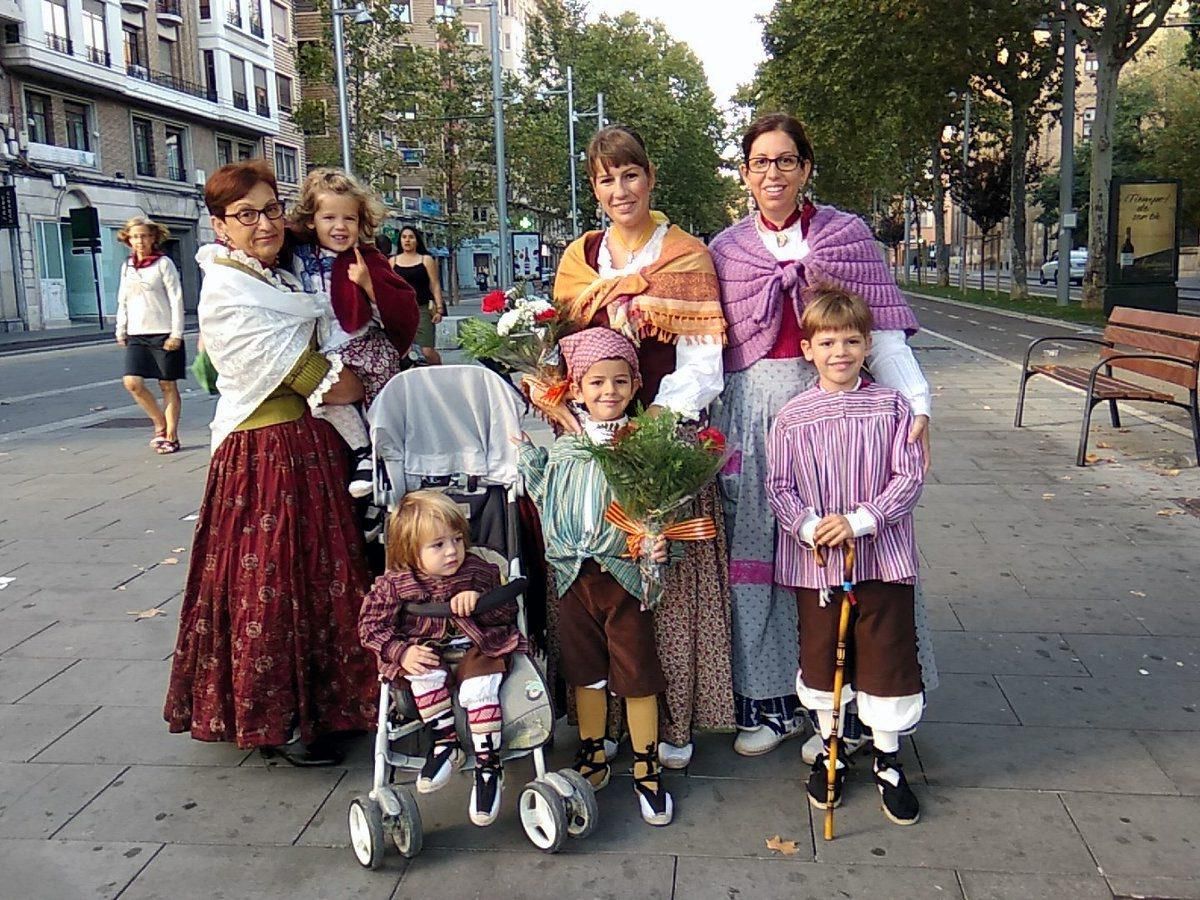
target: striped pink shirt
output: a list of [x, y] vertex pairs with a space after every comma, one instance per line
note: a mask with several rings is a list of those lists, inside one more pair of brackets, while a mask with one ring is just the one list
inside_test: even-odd
[[826, 569], [819, 569], [812, 549], [800, 541], [800, 527], [807, 515], [849, 514], [863, 509], [877, 522], [875, 534], [856, 538], [855, 582], [870, 580], [915, 583], [918, 565], [912, 513], [923, 487], [923, 451], [920, 445], [906, 442], [913, 416], [907, 402], [898, 392], [864, 380], [856, 390], [832, 393], [815, 386], [790, 400], [775, 418], [768, 441], [766, 490], [778, 523], [774, 581], [780, 585], [818, 589], [843, 583], [843, 549], [826, 549]]

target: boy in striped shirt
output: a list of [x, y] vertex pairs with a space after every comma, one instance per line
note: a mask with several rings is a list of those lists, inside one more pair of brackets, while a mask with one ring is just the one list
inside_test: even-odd
[[[852, 615], [845, 688], [840, 709], [856, 697], [859, 718], [874, 731], [874, 775], [888, 819], [906, 826], [919, 819], [919, 805], [898, 762], [899, 736], [916, 726], [923, 709], [923, 687], [917, 655], [914, 608], [918, 560], [912, 515], [923, 486], [924, 453], [920, 443], [907, 442], [913, 414], [902, 395], [860, 376], [869, 347], [873, 316], [862, 299], [829, 287], [815, 289], [801, 319], [804, 357], [818, 370], [818, 384], [787, 402], [773, 423], [768, 446], [767, 492], [778, 523], [775, 580], [796, 589], [800, 636], [800, 665], [795, 685], [802, 705], [816, 712], [826, 748], [813, 765], [807, 788], [810, 805], [826, 809], [826, 766], [833, 723], [833, 685], [839, 603], [829, 598], [842, 583], [845, 541], [855, 539], [854, 583], [857, 602]], [[838, 755], [834, 805], [840, 805], [845, 776], [843, 750]], [[826, 566], [819, 566], [813, 547], [825, 548]]]

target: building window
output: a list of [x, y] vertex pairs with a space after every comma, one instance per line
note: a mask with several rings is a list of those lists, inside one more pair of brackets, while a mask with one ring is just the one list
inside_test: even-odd
[[215, 52], [211, 50], [204, 50], [202, 53], [203, 69], [205, 82], [204, 82], [208, 99], [215, 102], [218, 98], [215, 59]]
[[276, 39], [286, 42], [290, 39], [290, 11], [286, 7], [276, 3], [272, 3], [271, 7], [272, 27], [273, 35]]
[[278, 181], [289, 184], [298, 184], [298, 166], [296, 149], [288, 146], [276, 143], [275, 148], [275, 173]]
[[66, 130], [67, 146], [72, 149], [82, 151], [91, 151], [90, 141], [91, 137], [88, 121], [88, 107], [75, 103], [65, 102], [63, 107]]
[[133, 137], [135, 157], [135, 171], [138, 176], [154, 177], [156, 173], [153, 137], [153, 126], [149, 120], [133, 118]]
[[512, 51], [513, 47], [512, 36], [511, 32], [503, 32], [501, 44], [504, 51]]
[[490, 220], [491, 208], [487, 206], [472, 206], [472, 221], [476, 224], [487, 224]]
[[292, 111], [292, 79], [284, 75], [276, 74], [277, 103], [280, 110], [289, 113]]
[[466, 43], [472, 45], [478, 46], [482, 45], [481, 26], [477, 24], [468, 24], [464, 26], [465, 32]]
[[146, 55], [142, 40], [143, 30], [137, 26], [126, 23], [123, 27], [124, 35], [124, 55], [127, 73], [135, 76], [142, 77], [146, 76]]
[[389, 16], [393, 22], [408, 24], [412, 24], [412, 15], [411, 0], [396, 0], [390, 4], [389, 11]]
[[454, 18], [454, 5], [453, 0], [435, 0], [435, 17], [441, 19]]
[[255, 144], [250, 143], [238, 142], [237, 147], [237, 157], [239, 162], [245, 161], [250, 159], [257, 155], [257, 148]]
[[228, 7], [226, 17], [229, 24], [238, 28], [242, 27], [243, 21], [239, 5], [238, 0], [233, 0]]
[[230, 55], [230, 70], [234, 107], [243, 110], [249, 110], [245, 73], [245, 63], [241, 58]]
[[167, 126], [165, 130], [165, 139], [164, 143], [167, 163], [167, 177], [172, 180], [183, 182], [187, 181], [187, 171], [185, 165], [185, 130], [179, 127]]
[[210, 0], [199, 0], [199, 15], [201, 20], [206, 21], [211, 20], [211, 9]]
[[259, 0], [250, 0], [249, 7], [249, 28], [251, 33], [255, 36], [260, 38], [264, 37], [264, 26], [260, 4]]
[[53, 144], [54, 140], [52, 120], [51, 96], [27, 91], [25, 96], [29, 136], [30, 142], [45, 144]]
[[256, 113], [260, 116], [269, 117], [271, 113], [267, 85], [267, 74], [265, 69], [254, 65], [253, 72]]
[[66, 0], [42, 0], [42, 17], [47, 46], [54, 51], [68, 54], [72, 54], [72, 43], [69, 36]]
[[99, 65], [109, 66], [111, 62], [107, 42], [104, 3], [99, 0], [83, 0], [82, 10], [85, 53], [88, 60]]
[[217, 137], [216, 142], [218, 167], [230, 164], [234, 161], [233, 152], [233, 143], [230, 139]]
[[1091, 139], [1093, 127], [1097, 110], [1093, 107], [1087, 107], [1083, 113], [1083, 118], [1082, 135], [1084, 139]]
[[165, 37], [159, 36], [158, 41], [158, 67], [160, 72], [173, 76], [177, 74], [179, 69], [177, 61], [177, 45], [175, 41]]
[[1099, 67], [1099, 59], [1094, 55], [1090, 54], [1085, 57], [1085, 71], [1089, 73], [1094, 73], [1098, 71]]

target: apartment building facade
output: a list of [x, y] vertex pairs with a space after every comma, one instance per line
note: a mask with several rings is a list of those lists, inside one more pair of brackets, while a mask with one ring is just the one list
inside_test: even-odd
[[[5, 24], [0, 53], [5, 100], [0, 112], [6, 136], [0, 162], [6, 183], [15, 189], [16, 227], [0, 237], [0, 326], [8, 330], [34, 330], [115, 317], [119, 269], [128, 252], [116, 239], [117, 231], [131, 215], [147, 214], [172, 230], [166, 250], [180, 268], [187, 307], [193, 310], [198, 300], [199, 274], [192, 260], [198, 246], [212, 235], [202, 197], [205, 177], [224, 163], [260, 156], [288, 162], [287, 147], [295, 154], [293, 184], [303, 171], [303, 143], [280, 117], [289, 102], [275, 62], [280, 30], [290, 36], [290, 6], [266, 0], [28, 0]], [[98, 289], [91, 252], [72, 238], [71, 210], [95, 208], [99, 222]], [[289, 12], [277, 29], [273, 12], [277, 5]]]

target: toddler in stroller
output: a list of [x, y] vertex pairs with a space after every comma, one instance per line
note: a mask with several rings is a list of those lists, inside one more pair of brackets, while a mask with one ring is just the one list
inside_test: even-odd
[[[491, 824], [502, 806], [503, 761], [532, 753], [536, 775], [518, 794], [518, 815], [526, 835], [541, 851], [558, 852], [566, 837], [585, 837], [597, 824], [592, 787], [574, 771], [547, 772], [543, 749], [553, 732], [554, 714], [543, 675], [527, 652], [516, 508], [517, 456], [507, 439], [520, 420], [517, 394], [494, 374], [478, 366], [444, 366], [408, 370], [390, 381], [368, 412], [375, 455], [375, 501], [392, 509], [387, 528], [388, 570], [377, 580], [361, 611], [360, 638], [377, 656], [382, 682], [372, 790], [352, 800], [349, 817], [352, 845], [360, 864], [374, 868], [382, 863], [384, 839], [388, 834], [407, 858], [417, 855], [423, 842], [420, 815], [413, 793], [393, 780], [396, 770], [417, 770], [416, 791], [424, 795], [447, 785], [464, 755], [456, 737], [469, 735], [475, 770], [468, 815], [476, 825]], [[396, 751], [394, 742], [429, 728], [432, 745], [422, 757]]]

